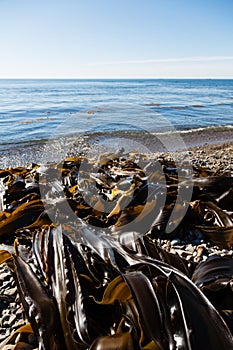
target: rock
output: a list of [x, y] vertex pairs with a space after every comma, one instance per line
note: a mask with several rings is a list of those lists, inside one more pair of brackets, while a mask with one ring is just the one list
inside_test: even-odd
[[0, 342], [4, 340], [5, 339], [10, 335], [11, 331], [8, 327], [7, 329], [0, 330]]
[[0, 282], [2, 280], [6, 281], [11, 279], [12, 275], [8, 272], [4, 272], [6, 273], [1, 273], [0, 278]]
[[5, 291], [5, 295], [12, 296], [17, 294], [17, 288], [15, 287], [13, 288], [8, 289]]
[[180, 244], [180, 239], [176, 238], [178, 239], [173, 239], [171, 242], [171, 246], [177, 245]]

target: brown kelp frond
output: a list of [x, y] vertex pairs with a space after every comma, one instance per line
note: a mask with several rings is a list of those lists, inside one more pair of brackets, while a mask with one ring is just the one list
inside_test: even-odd
[[7, 235], [14, 235], [17, 230], [24, 228], [24, 227], [32, 224], [41, 214], [44, 210], [44, 206], [40, 200], [32, 200], [34, 201], [27, 202], [21, 205], [14, 210], [10, 215], [6, 217], [6, 219], [1, 221], [0, 224], [0, 236]]
[[[130, 160], [122, 154], [103, 154], [97, 160], [84, 157], [70, 157], [62, 163], [11, 169], [0, 172], [1, 196], [0, 231], [1, 241], [9, 243], [16, 237], [14, 254], [8, 253], [5, 246], [0, 252], [0, 267], [9, 265], [14, 276], [27, 320], [32, 325], [19, 330], [22, 334], [21, 345], [14, 333], [0, 344], [30, 348], [30, 343], [25, 334], [35, 335], [37, 346], [47, 350], [112, 350], [134, 349], [138, 350], [195, 349], [231, 349], [233, 342], [233, 313], [232, 282], [233, 270], [232, 257], [213, 256], [208, 258], [209, 253], [230, 254], [233, 242], [232, 188], [233, 180], [229, 173], [215, 172], [196, 166], [192, 180], [185, 169], [179, 169], [171, 159], [159, 158], [159, 166], [155, 166], [155, 159], [135, 153]], [[184, 196], [187, 190], [190, 197]]]
[[221, 314], [231, 330], [233, 332], [233, 320], [232, 316], [233, 304], [233, 290], [232, 286], [233, 282], [233, 261], [232, 257], [226, 256], [219, 256], [215, 255], [210, 257], [204, 262], [203, 262], [197, 266], [193, 274], [192, 279], [193, 281], [208, 298], [210, 301]]
[[4, 250], [0, 250], [0, 265], [6, 262], [9, 262], [9, 260], [12, 260], [12, 256], [8, 251]]
[[39, 343], [46, 349], [62, 349], [61, 345], [59, 345], [58, 339], [60, 334], [59, 331], [59, 322], [57, 322], [57, 314], [56, 307], [52, 299], [48, 294], [31, 268], [20, 256], [14, 256], [16, 278], [20, 295], [25, 311], [34, 331], [38, 338]]

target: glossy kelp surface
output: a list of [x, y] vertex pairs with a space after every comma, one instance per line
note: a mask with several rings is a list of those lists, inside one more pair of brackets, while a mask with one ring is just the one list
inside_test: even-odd
[[[204, 261], [190, 260], [165, 250], [159, 243], [162, 239], [171, 240], [177, 238], [196, 237], [199, 233], [208, 244], [227, 250], [232, 248], [233, 210], [231, 204], [233, 179], [230, 173], [218, 172], [212, 174], [194, 167], [192, 175], [185, 167], [178, 170], [173, 162], [161, 158], [157, 161], [135, 153], [127, 156], [111, 154], [99, 156], [98, 160], [76, 157], [67, 159], [64, 163], [39, 166], [33, 164], [26, 168], [18, 168], [1, 171], [1, 194], [0, 241], [9, 245], [15, 241], [15, 251], [3, 249], [0, 253], [0, 264], [8, 264], [17, 283], [19, 295], [24, 307], [25, 315], [31, 326], [17, 332], [34, 332], [39, 346], [44, 349], [96, 349], [100, 350], [123, 349], [230, 349], [233, 344], [232, 334], [233, 326], [232, 279], [233, 265], [231, 256], [210, 256]], [[13, 334], [0, 345], [17, 344], [17, 337]]]

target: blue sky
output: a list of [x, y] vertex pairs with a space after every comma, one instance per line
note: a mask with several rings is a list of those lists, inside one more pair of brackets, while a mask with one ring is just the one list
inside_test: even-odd
[[233, 78], [233, 0], [107, 0], [42, 0], [38, 1], [24, 0], [0, 0], [0, 78], [151, 78], [182, 77]]

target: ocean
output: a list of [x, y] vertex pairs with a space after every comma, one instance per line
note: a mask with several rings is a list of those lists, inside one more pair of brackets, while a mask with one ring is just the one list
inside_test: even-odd
[[2, 152], [22, 146], [44, 142], [54, 139], [59, 140], [62, 144], [66, 139], [89, 135], [103, 143], [111, 145], [112, 139], [131, 134], [140, 135], [144, 134], [146, 140], [152, 135], [166, 135], [179, 134], [181, 138], [189, 133], [190, 138], [195, 138], [195, 134], [205, 131], [215, 133], [226, 131], [231, 132], [233, 125], [233, 80], [199, 79], [150, 79], [88, 80], [44, 79], [36, 80], [0, 80], [0, 148]]

